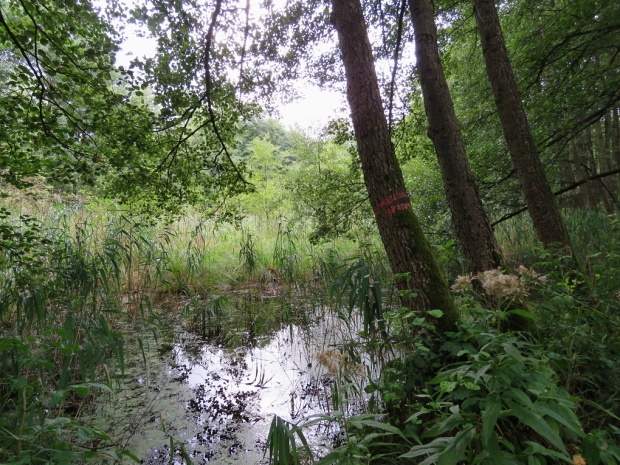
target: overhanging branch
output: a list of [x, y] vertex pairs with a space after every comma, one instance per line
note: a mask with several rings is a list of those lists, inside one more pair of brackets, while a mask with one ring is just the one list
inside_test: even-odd
[[216, 0], [215, 9], [212, 15], [205, 42], [205, 57], [204, 61], [205, 75], [205, 93], [207, 104], [207, 109], [210, 117], [212, 128], [216, 137], [220, 143], [223, 152], [236, 174], [238, 179], [242, 181], [246, 185], [250, 184], [243, 176], [233, 161], [226, 144], [219, 130], [212, 102], [212, 84], [210, 64], [210, 57], [211, 49], [218, 17], [222, 9], [222, 0]]
[[[560, 195], [575, 189], [584, 184], [591, 181], [597, 180], [620, 173], [620, 167], [612, 170], [601, 173], [596, 174], [572, 183], [566, 187], [563, 188], [553, 193], [556, 196]], [[492, 223], [493, 227], [503, 222], [524, 212], [528, 209], [526, 205], [525, 207], [505, 215], [496, 221]]]

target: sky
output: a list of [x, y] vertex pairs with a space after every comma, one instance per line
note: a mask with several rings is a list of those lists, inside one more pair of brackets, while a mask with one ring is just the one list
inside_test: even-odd
[[[347, 116], [346, 99], [343, 94], [332, 90], [325, 90], [308, 82], [300, 82], [297, 86], [297, 92], [299, 96], [295, 101], [277, 106], [279, 115], [271, 115], [276, 119], [280, 121], [284, 127], [293, 128], [297, 127], [309, 132], [320, 131], [330, 119]], [[139, 37], [135, 25], [129, 24], [125, 26], [126, 39], [121, 46], [121, 50], [117, 53], [117, 65], [128, 67], [131, 60], [137, 57], [150, 57], [154, 55], [156, 50], [156, 43], [154, 39], [146, 37]]]
[[[349, 112], [344, 93], [331, 90], [322, 89], [308, 82], [299, 82], [296, 86], [296, 93], [298, 97], [295, 101], [279, 104], [275, 102], [277, 114], [269, 115], [278, 120], [286, 127], [293, 128], [297, 127], [310, 133], [319, 131], [332, 119], [349, 116]], [[124, 32], [126, 37], [121, 50], [117, 55], [118, 64], [127, 67], [132, 59], [145, 56], [149, 57], [155, 54], [156, 42], [153, 38], [141, 37], [136, 24], [124, 24]], [[392, 63], [388, 59], [376, 63], [378, 73], [390, 76]], [[413, 62], [413, 48], [406, 50], [401, 62]], [[126, 7], [136, 4], [139, 0], [122, 0]], [[108, 0], [93, 0], [94, 4], [103, 7]], [[274, 0], [275, 3], [282, 3], [287, 0]]]
[[343, 94], [332, 90], [324, 90], [315, 85], [307, 84], [300, 93], [300, 98], [294, 102], [283, 105], [279, 108], [280, 117], [275, 117], [286, 127], [292, 127], [297, 126], [305, 130], [320, 130], [331, 119], [347, 116], [346, 105], [346, 100]]

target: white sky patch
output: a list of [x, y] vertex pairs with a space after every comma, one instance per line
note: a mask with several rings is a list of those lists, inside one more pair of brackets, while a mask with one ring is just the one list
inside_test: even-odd
[[[120, 49], [116, 55], [116, 64], [127, 69], [131, 61], [136, 58], [149, 58], [155, 56], [157, 45], [157, 40], [149, 36], [148, 31], [135, 24], [122, 23], [114, 21], [112, 25], [121, 31], [125, 39], [120, 45]], [[122, 5], [125, 10], [129, 10], [139, 4], [139, 0], [123, 0]], [[100, 10], [104, 10], [108, 0], [93, 0], [93, 5]]]
[[[279, 105], [278, 110], [279, 115], [274, 115], [285, 127], [298, 128], [311, 132], [321, 130], [330, 120], [348, 116], [349, 112], [345, 93], [332, 90], [325, 90], [307, 82], [301, 82], [297, 84], [299, 98], [292, 102]], [[120, 44], [121, 48], [116, 56], [117, 66], [121, 66], [127, 69], [131, 61], [137, 58], [148, 58], [156, 56], [157, 44], [157, 39], [150, 36], [147, 31], [135, 24], [122, 24], [125, 40]], [[136, 0], [122, 0], [126, 9], [132, 8], [140, 2]], [[93, 0], [96, 7], [105, 8], [106, 0]], [[276, 4], [283, 3], [284, 0], [279, 0]]]
[[348, 108], [344, 94], [333, 90], [325, 90], [311, 84], [307, 84], [304, 88], [299, 91], [300, 97], [293, 102], [283, 105], [279, 109], [280, 116], [277, 119], [285, 126], [292, 128], [298, 126], [302, 129], [321, 129], [329, 120], [348, 116]]
[[121, 45], [121, 50], [117, 53], [116, 58], [117, 64], [126, 68], [127, 69], [131, 61], [136, 58], [150, 58], [155, 56], [157, 45], [156, 39], [148, 37], [140, 37], [129, 28], [134, 25], [128, 25], [126, 29], [127, 38]]

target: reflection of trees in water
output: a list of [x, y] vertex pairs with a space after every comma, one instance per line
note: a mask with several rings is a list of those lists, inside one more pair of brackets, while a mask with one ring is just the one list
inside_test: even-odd
[[[127, 353], [136, 358], [128, 362], [133, 368], [114, 400], [117, 425], [132, 423], [135, 436], [127, 447], [150, 464], [170, 463], [170, 436], [177, 449], [172, 460], [182, 460], [180, 443], [195, 463], [214, 461], [218, 463], [260, 463], [271, 419], [274, 414], [291, 421], [299, 421], [310, 415], [334, 411], [334, 398], [345, 385], [361, 385], [365, 371], [347, 369], [362, 363], [374, 372], [374, 364], [365, 356], [351, 357], [350, 348], [358, 338], [361, 322], [354, 314], [345, 321], [322, 308], [306, 311], [308, 324], [302, 327], [292, 324], [263, 336], [250, 335], [246, 330], [237, 331], [227, 330], [229, 337], [207, 338], [171, 327], [168, 334], [159, 335], [160, 339], [144, 337], [142, 343], [144, 349], [128, 347]], [[305, 435], [313, 444], [336, 440], [340, 432], [336, 424], [318, 424]], [[363, 390], [352, 388], [346, 403], [341, 398], [338, 408], [352, 414], [362, 411], [367, 400]], [[342, 361], [344, 370], [329, 370], [316, 356], [325, 352]]]

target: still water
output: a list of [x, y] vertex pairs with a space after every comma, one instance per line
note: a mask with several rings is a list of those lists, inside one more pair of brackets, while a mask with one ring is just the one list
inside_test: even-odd
[[[336, 365], [346, 363], [339, 348], [351, 338], [351, 322], [326, 315], [303, 327], [291, 323], [265, 336], [251, 338], [247, 333], [238, 332], [231, 338], [204, 338], [181, 329], [171, 331], [165, 336], [140, 335], [140, 342], [128, 348], [125, 374], [117, 385], [114, 396], [102, 405], [97, 417], [120, 443], [147, 464], [183, 463], [181, 445], [194, 463], [233, 464], [253, 464], [266, 463], [263, 454], [270, 424], [275, 414], [290, 422], [296, 422], [310, 415], [331, 412], [334, 372], [343, 368]], [[316, 449], [328, 440], [327, 432], [317, 428], [304, 432]], [[357, 365], [355, 370], [350, 370], [348, 380], [364, 376], [363, 365]], [[360, 398], [357, 407], [353, 401], [347, 409], [358, 410], [364, 400]]]

